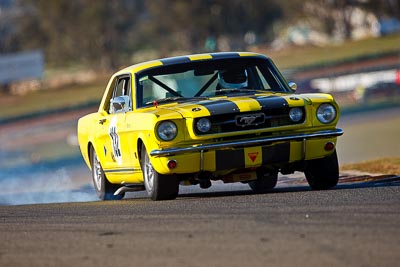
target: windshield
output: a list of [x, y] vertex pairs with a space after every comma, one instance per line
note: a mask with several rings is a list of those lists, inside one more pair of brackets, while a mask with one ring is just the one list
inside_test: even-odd
[[244, 95], [268, 92], [289, 92], [290, 90], [278, 71], [271, 62], [266, 59], [254, 58], [236, 58], [234, 59], [211, 60], [164, 66], [158, 67], [140, 72], [136, 77], [137, 87], [137, 102], [139, 107], [173, 101], [191, 101], [204, 98], [234, 95]]

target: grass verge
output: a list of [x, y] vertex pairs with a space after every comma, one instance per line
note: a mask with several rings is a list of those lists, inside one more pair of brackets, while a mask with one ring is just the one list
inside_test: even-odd
[[330, 62], [338, 62], [345, 60], [354, 59], [366, 55], [371, 55], [389, 52], [399, 51], [400, 34], [396, 34], [394, 35], [390, 35], [378, 38], [371, 38], [355, 41], [349, 41], [338, 44], [333, 44], [321, 47], [309, 46], [298, 46], [276, 51], [267, 49], [256, 49], [257, 52], [265, 53], [272, 58], [279, 68], [294, 68], [323, 64]]
[[387, 174], [391, 174], [400, 175], [400, 158], [398, 157], [394, 157], [390, 158], [384, 158], [356, 163], [352, 164], [346, 164], [341, 166], [341, 170], [343, 171], [350, 170], [354, 170], [371, 173]]
[[99, 103], [104, 92], [107, 82], [106, 80], [100, 82], [96, 82], [92, 84], [76, 85], [69, 87], [58, 89], [47, 89], [31, 92], [25, 95], [4, 95], [0, 96], [0, 120], [12, 117], [16, 117], [34, 113], [44, 112], [66, 108], [67, 107], [83, 105], [89, 103]]

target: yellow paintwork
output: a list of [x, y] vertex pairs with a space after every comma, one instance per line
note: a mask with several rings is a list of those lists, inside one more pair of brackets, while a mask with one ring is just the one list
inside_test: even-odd
[[[203, 144], [212, 143], [221, 138], [238, 136], [244, 133], [232, 132], [199, 136], [194, 133], [193, 126], [194, 119], [199, 117], [210, 116], [210, 112], [200, 104], [187, 103], [181, 104], [173, 103], [136, 109], [136, 98], [132, 98], [133, 110], [124, 113], [108, 114], [108, 107], [112, 91], [114, 77], [124, 74], [134, 77], [136, 72], [162, 65], [161, 59], [131, 66], [118, 72], [111, 77], [104, 94], [98, 112], [90, 114], [81, 118], [78, 123], [78, 138], [81, 151], [86, 164], [91, 168], [90, 157], [91, 146], [95, 150], [108, 179], [111, 183], [120, 184], [143, 183], [143, 177], [140, 162], [140, 150], [143, 145], [147, 152], [169, 148], [181, 148]], [[315, 115], [316, 110], [321, 103], [332, 103], [339, 114], [339, 108], [333, 98], [327, 94], [311, 94], [299, 95], [274, 93], [273, 96], [279, 96], [285, 99], [290, 107], [297, 107], [304, 106], [306, 110], [306, 123], [293, 125], [269, 128], [261, 130], [248, 130], [247, 134], [271, 133], [275, 136], [290, 133], [307, 133], [313, 131], [335, 129], [340, 113], [335, 121], [327, 125], [320, 123]], [[193, 152], [168, 156], [153, 156], [149, 158], [155, 170], [162, 174], [168, 174], [175, 173], [180, 174], [197, 173], [203, 171], [209, 171], [217, 175], [224, 175], [234, 170], [217, 170], [216, 163], [216, 150], [208, 150], [203, 153]], [[336, 143], [336, 137], [307, 140], [305, 144], [305, 156], [303, 150], [304, 144], [300, 141], [290, 141], [290, 154], [288, 163], [324, 157], [333, 152], [324, 151], [324, 145], [328, 142]], [[155, 129], [159, 122], [169, 120], [175, 123], [178, 129], [178, 136], [170, 142], [161, 141], [157, 136]], [[262, 165], [262, 145], [243, 148], [245, 168], [253, 169]], [[235, 103], [241, 112], [261, 110], [260, 104], [254, 98], [244, 97], [231, 97], [229, 100]], [[121, 156], [116, 155], [115, 147], [109, 131], [116, 126], [120, 147]], [[254, 172], [248, 172], [248, 174], [232, 175], [227, 180], [238, 181], [245, 177], [254, 177]], [[213, 57], [209, 54], [187, 56], [191, 60], [206, 60]], [[177, 167], [171, 171], [167, 166], [169, 160], [177, 161]], [[240, 56], [261, 56], [256, 53], [239, 53]], [[209, 100], [228, 99], [227, 97], [216, 97]], [[134, 93], [136, 84], [132, 82], [131, 87]], [[223, 149], [235, 151], [235, 148], [227, 147]], [[259, 96], [268, 96], [272, 93], [266, 93]], [[201, 165], [201, 158], [205, 159]]]
[[[173, 171], [176, 173], [191, 173], [200, 171], [200, 156], [200, 152], [194, 152], [185, 154], [166, 157], [157, 157], [157, 164], [162, 168], [158, 168], [157, 171], [163, 174], [167, 174], [171, 171], [166, 167], [168, 160], [176, 160], [178, 163], [178, 167]], [[325, 138], [323, 139], [307, 140], [306, 145], [306, 154], [304, 159], [308, 160], [318, 158], [325, 157], [331, 153], [324, 151], [324, 145], [329, 142], [332, 142], [336, 144], [336, 138]], [[244, 148], [244, 155], [246, 168], [259, 167], [262, 161], [262, 155], [261, 150], [262, 146], [255, 146], [248, 148]], [[292, 141], [290, 144], [290, 158], [289, 162], [295, 162], [303, 159], [302, 150], [303, 143]], [[215, 151], [209, 151], [204, 153], [205, 164], [204, 165], [203, 171], [209, 171], [214, 172], [216, 171], [215, 158]], [[252, 161], [249, 154], [257, 154], [256, 158]], [[189, 163], [195, 163], [199, 162], [198, 164], [186, 164]], [[236, 150], [231, 148], [226, 148], [229, 150]]]

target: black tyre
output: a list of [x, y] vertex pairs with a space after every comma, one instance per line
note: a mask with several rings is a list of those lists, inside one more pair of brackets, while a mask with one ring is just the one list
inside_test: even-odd
[[118, 195], [114, 195], [115, 191], [119, 189], [120, 185], [111, 184], [107, 179], [104, 172], [97, 155], [94, 149], [92, 147], [91, 152], [92, 174], [93, 183], [97, 194], [100, 199], [103, 200], [118, 200], [122, 199], [125, 195], [124, 193]]
[[148, 156], [147, 152], [144, 146], [141, 152], [141, 164], [142, 170], [144, 177], [144, 182], [146, 190], [148, 194], [152, 200], [171, 200], [176, 198], [178, 194], [179, 190], [179, 181], [176, 175], [162, 175], [155, 171], [150, 161], [149, 154]]
[[306, 166], [305, 173], [306, 178], [310, 186], [314, 190], [325, 190], [333, 187], [337, 185], [339, 178], [339, 168], [336, 150], [333, 154], [327, 157], [308, 161]]
[[250, 188], [255, 192], [258, 193], [264, 193], [270, 191], [276, 186], [278, 178], [278, 174], [279, 173], [275, 172], [272, 173], [262, 169], [258, 169], [260, 170], [257, 170], [257, 180], [251, 181], [249, 183]]

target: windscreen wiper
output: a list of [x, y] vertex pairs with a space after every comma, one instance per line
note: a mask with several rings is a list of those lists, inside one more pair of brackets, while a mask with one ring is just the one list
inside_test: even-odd
[[256, 92], [260, 93], [264, 93], [267, 91], [263, 90], [251, 89], [241, 88], [243, 89], [237, 88], [230, 88], [232, 89], [226, 88], [228, 89], [219, 89], [215, 91], [216, 96], [217, 95], [221, 95], [233, 93], [249, 93], [251, 92], [256, 93]]
[[158, 99], [144, 103], [147, 105], [152, 104], [157, 105], [161, 103], [170, 102], [179, 102], [192, 101], [205, 100], [210, 99], [207, 97], [169, 97], [165, 98]]

